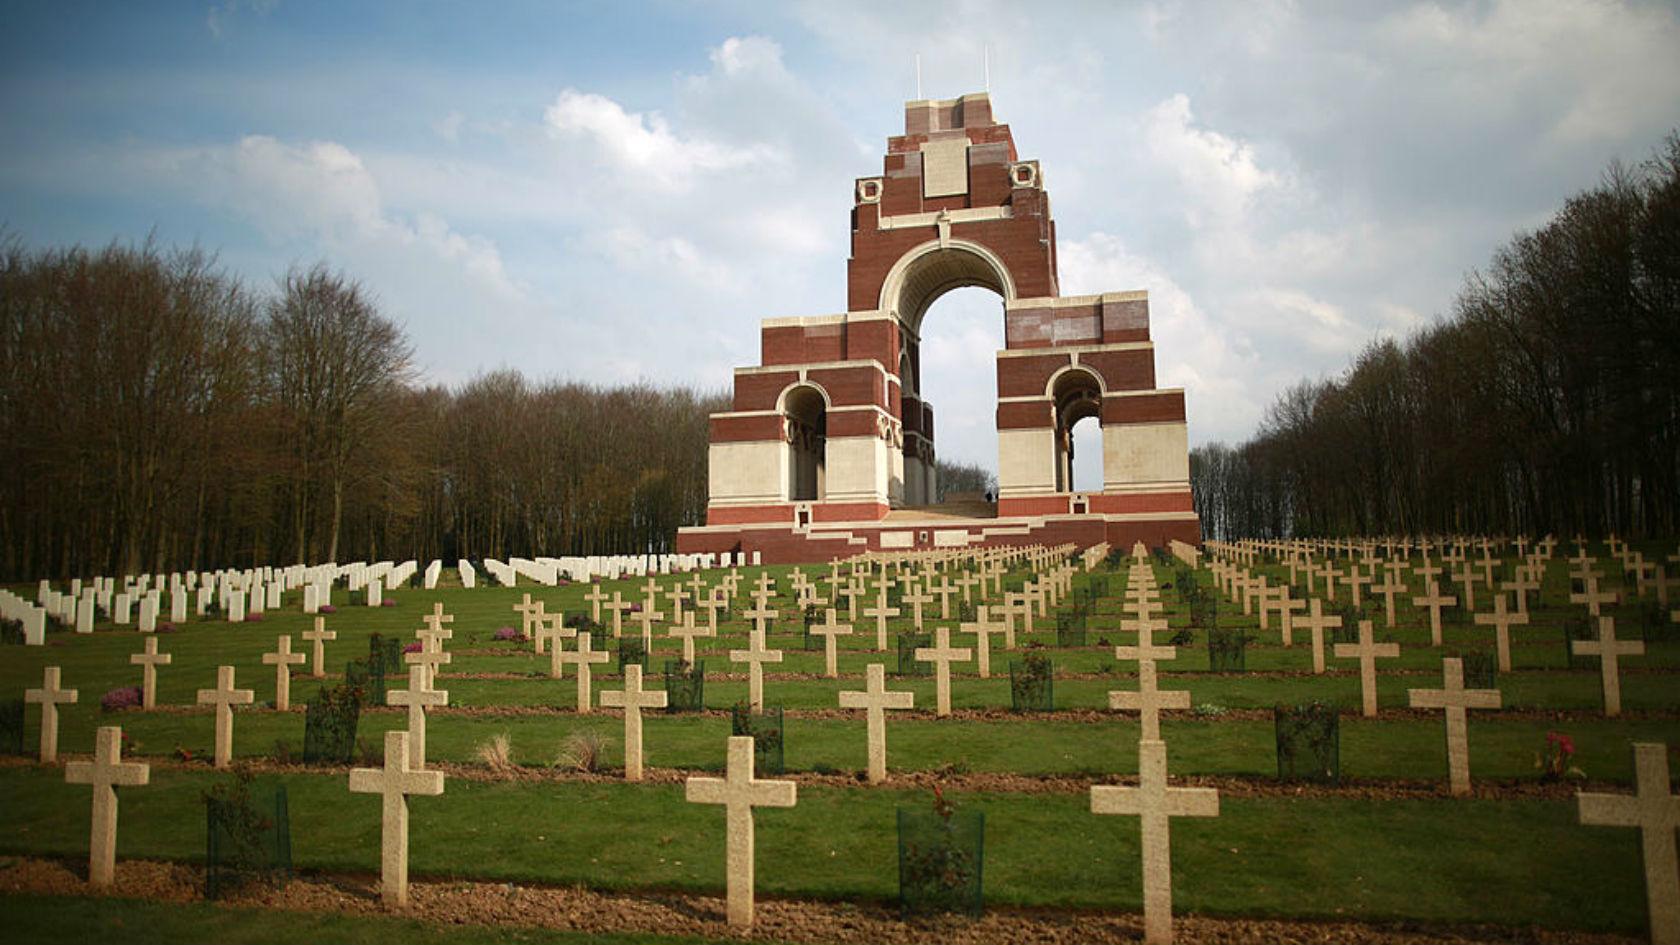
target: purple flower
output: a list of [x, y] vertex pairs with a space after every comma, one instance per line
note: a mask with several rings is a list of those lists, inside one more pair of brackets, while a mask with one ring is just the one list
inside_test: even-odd
[[258, 611], [251, 611], [246, 616], [246, 622], [261, 622], [265, 617], [265, 613]]
[[381, 604], [382, 607], [392, 607], [397, 606], [397, 602], [392, 598], [383, 598]]
[[424, 647], [421, 642], [416, 641], [405, 645], [403, 648], [403, 653], [415, 653], [422, 652]]
[[318, 607], [318, 613], [323, 614], [331, 614], [336, 613], [336, 607], [329, 604], [323, 604]]
[[522, 642], [526, 639], [523, 633], [519, 630], [510, 626], [504, 626], [495, 630], [493, 634], [493, 639], [497, 641], [509, 641]]
[[110, 690], [101, 697], [100, 704], [103, 712], [112, 712], [142, 705], [142, 692], [140, 687], [131, 686]]
[[157, 633], [176, 633], [178, 628], [173, 623], [165, 622], [156, 626], [155, 631]]

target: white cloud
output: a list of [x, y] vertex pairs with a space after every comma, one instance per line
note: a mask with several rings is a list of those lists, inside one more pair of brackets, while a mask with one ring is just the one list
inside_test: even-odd
[[1149, 111], [1144, 120], [1144, 136], [1151, 159], [1176, 175], [1188, 199], [1184, 213], [1192, 228], [1239, 224], [1259, 193], [1285, 184], [1282, 175], [1260, 168], [1252, 146], [1211, 130], [1195, 127], [1188, 96], [1179, 92]]
[[544, 119], [551, 133], [560, 138], [582, 138], [594, 144], [607, 161], [621, 164], [637, 178], [670, 190], [687, 189], [695, 175], [735, 169], [774, 162], [780, 157], [775, 149], [761, 146], [732, 147], [699, 137], [681, 137], [672, 132], [666, 119], [656, 112], [646, 114], [626, 111], [618, 102], [601, 95], [566, 88], [545, 112]]

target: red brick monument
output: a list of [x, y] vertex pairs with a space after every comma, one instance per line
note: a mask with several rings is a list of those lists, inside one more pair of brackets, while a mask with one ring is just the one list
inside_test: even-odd
[[[761, 331], [761, 365], [736, 369], [732, 410], [711, 416], [708, 524], [679, 531], [682, 552], [761, 552], [766, 563], [823, 560], [867, 551], [1059, 542], [1163, 545], [1169, 538], [1199, 543], [1199, 523], [1191, 505], [1184, 391], [1157, 388], [1146, 291], [1067, 297], [1059, 295], [1054, 223], [1038, 162], [1019, 159], [1008, 125], [995, 122], [987, 94], [970, 94], [955, 100], [907, 102], [904, 134], [889, 139], [881, 175], [856, 180], [845, 314], [764, 320]], [[994, 507], [980, 502], [936, 507], [934, 412], [918, 390], [921, 321], [932, 303], [946, 291], [965, 286], [987, 287], [1003, 299], [1006, 347], [996, 355], [999, 494]], [[1072, 425], [1096, 416], [1102, 431], [1104, 483], [1100, 492], [1072, 492]]]

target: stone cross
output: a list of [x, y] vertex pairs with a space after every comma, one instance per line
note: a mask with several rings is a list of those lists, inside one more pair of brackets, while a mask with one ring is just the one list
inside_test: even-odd
[[1323, 674], [1325, 670], [1324, 653], [1324, 630], [1342, 627], [1342, 620], [1340, 616], [1322, 614], [1321, 602], [1317, 597], [1309, 600], [1309, 612], [1307, 616], [1296, 617], [1293, 622], [1296, 627], [1305, 627], [1310, 631], [1314, 674]]
[[381, 896], [386, 903], [400, 906], [408, 904], [408, 795], [438, 796], [444, 792], [444, 776], [442, 772], [418, 770], [408, 764], [408, 734], [402, 731], [388, 731], [385, 735], [384, 768], [356, 768], [350, 772], [349, 791], [382, 795], [382, 847]]
[[1409, 705], [1414, 708], [1439, 708], [1445, 710], [1450, 790], [1453, 795], [1466, 794], [1470, 791], [1466, 709], [1496, 709], [1501, 707], [1501, 694], [1498, 689], [1480, 690], [1467, 690], [1463, 688], [1462, 660], [1458, 658], [1443, 658], [1444, 688], [1439, 690], [1408, 689]]
[[27, 689], [24, 695], [25, 703], [38, 703], [42, 706], [39, 748], [39, 758], [42, 763], [53, 763], [57, 761], [58, 738], [58, 704], [74, 704], [80, 695], [76, 689], [61, 689], [61, 668], [57, 666], [44, 667], [42, 687]]
[[917, 586], [912, 585], [902, 598], [903, 602], [911, 605], [912, 609], [913, 624], [918, 633], [923, 629], [923, 605], [933, 602], [934, 596], [924, 592]]
[[113, 882], [118, 812], [117, 786], [146, 786], [149, 782], [149, 768], [147, 764], [121, 761], [121, 728], [117, 726], [102, 726], [97, 731], [94, 761], [70, 761], [65, 766], [65, 780], [71, 784], [87, 784], [92, 786], [92, 810], [89, 867], [89, 884], [96, 888], [109, 887]]
[[325, 618], [318, 615], [315, 619], [314, 629], [302, 632], [303, 639], [312, 643], [312, 677], [321, 678], [325, 677], [324, 662], [324, 642], [336, 640], [336, 631], [329, 631], [324, 628]]
[[610, 599], [599, 585], [594, 585], [589, 593], [584, 595], [584, 599], [590, 603], [592, 608], [592, 621], [597, 624], [601, 623], [602, 604]]
[[978, 674], [982, 678], [989, 678], [990, 660], [990, 638], [993, 633], [1001, 633], [1004, 629], [1001, 624], [990, 622], [984, 606], [977, 610], [977, 620], [973, 622], [964, 622], [959, 625], [959, 632], [975, 634]]
[[945, 575], [940, 575], [938, 584], [928, 581], [928, 592], [938, 598], [940, 605], [940, 620], [950, 620], [950, 596], [957, 591], [957, 587], [951, 583]]
[[605, 609], [611, 613], [612, 623], [612, 632], [615, 639], [622, 638], [623, 614], [632, 607], [631, 603], [623, 600], [621, 594], [615, 590], [610, 602], [604, 605]]
[[216, 689], [200, 689], [197, 693], [197, 705], [215, 705], [215, 728], [214, 767], [225, 768], [231, 761], [233, 732], [233, 705], [247, 705], [254, 702], [253, 690], [235, 688], [235, 667], [228, 665], [218, 666], [218, 683]]
[[671, 620], [681, 620], [683, 612], [683, 604], [688, 595], [684, 590], [679, 579], [664, 595], [671, 602]]
[[887, 647], [887, 618], [900, 615], [900, 609], [887, 606], [887, 591], [888, 583], [884, 581], [879, 584], [879, 594], [877, 606], [863, 609], [863, 615], [876, 620], [877, 651], [885, 651]]
[[1601, 660], [1601, 685], [1603, 697], [1604, 713], [1608, 718], [1620, 715], [1621, 704], [1619, 660], [1623, 656], [1643, 655], [1644, 643], [1637, 641], [1621, 641], [1616, 638], [1613, 618], [1601, 615], [1598, 619], [1599, 631], [1598, 639], [1592, 641], [1576, 640], [1571, 642], [1572, 652], [1577, 655], [1596, 656]]
[[1375, 660], [1379, 658], [1399, 658], [1401, 649], [1397, 643], [1378, 644], [1374, 640], [1372, 621], [1360, 620], [1358, 624], [1359, 640], [1356, 644], [1334, 644], [1333, 651], [1337, 658], [1359, 659], [1360, 665], [1362, 700], [1362, 712], [1365, 717], [1375, 717], [1377, 713], [1377, 696]]
[[1362, 592], [1362, 586], [1373, 583], [1372, 578], [1365, 575], [1357, 565], [1352, 565], [1343, 581], [1349, 586], [1353, 607], [1358, 610], [1361, 606]]
[[1526, 625], [1528, 621], [1527, 614], [1507, 612], [1505, 604], [1506, 597], [1504, 591], [1498, 591], [1493, 594], [1493, 613], [1489, 614], [1476, 613], [1473, 620], [1477, 625], [1493, 626], [1495, 630], [1498, 670], [1503, 673], [1511, 671], [1510, 646], [1510, 634], [1509, 629], [1511, 625]]
[[725, 778], [689, 777], [685, 784], [685, 799], [691, 803], [721, 804], [726, 808], [726, 849], [727, 919], [731, 926], [746, 927], [752, 925], [754, 906], [754, 807], [764, 806], [790, 808], [796, 805], [797, 785], [791, 781], [757, 779], [754, 775], [754, 739], [750, 736], [730, 736]]
[[1139, 742], [1139, 785], [1135, 787], [1100, 785], [1091, 787], [1091, 813], [1139, 816], [1141, 820], [1145, 941], [1151, 945], [1166, 945], [1173, 941], [1169, 818], [1176, 816], [1216, 817], [1219, 813], [1218, 792], [1211, 788], [1169, 788], [1165, 742], [1158, 740], [1144, 740]]
[[767, 605], [768, 598], [756, 599], [754, 608], [742, 611], [743, 616], [753, 621], [755, 631], [762, 633], [767, 632], [769, 624], [775, 619], [778, 614], [777, 610]]
[[442, 602], [435, 602], [432, 614], [423, 615], [422, 619], [429, 631], [433, 634], [447, 638], [452, 636], [452, 632], [445, 631], [444, 625], [453, 623], [454, 619], [453, 615], [445, 614]]
[[415, 770], [425, 769], [426, 763], [426, 708], [446, 706], [448, 702], [448, 691], [431, 689], [425, 665], [412, 663], [409, 668], [409, 684], [407, 689], [387, 692], [386, 703], [394, 707], [408, 707], [408, 739], [411, 768]]
[[649, 653], [652, 649], [652, 626], [654, 622], [664, 620], [665, 615], [661, 612], [644, 605], [642, 609], [634, 615], [641, 624], [645, 647]]
[[1155, 629], [1168, 629], [1165, 620], [1142, 619], [1137, 621], [1122, 621], [1122, 629], [1131, 629], [1135, 625], [1138, 635], [1137, 646], [1115, 646], [1115, 659], [1139, 661], [1139, 691], [1112, 691], [1108, 694], [1110, 710], [1138, 710], [1140, 714], [1143, 740], [1159, 740], [1159, 713], [1161, 709], [1189, 709], [1191, 694], [1187, 691], [1161, 691], [1158, 687], [1157, 660], [1176, 659], [1176, 647], [1153, 644], [1152, 634]]
[[874, 663], [866, 667], [866, 691], [841, 691], [838, 695], [841, 708], [866, 709], [868, 748], [868, 782], [881, 784], [886, 778], [886, 766], [885, 709], [911, 709], [914, 704], [914, 693], [909, 691], [889, 691], [885, 689], [884, 664]]
[[145, 640], [144, 652], [130, 655], [130, 664], [143, 666], [142, 687], [142, 705], [145, 710], [155, 708], [156, 670], [157, 665], [169, 665], [172, 661], [172, 655], [158, 652], [158, 644], [156, 636], [148, 636]]
[[[515, 604], [512, 609], [521, 614], [521, 633], [527, 636], [534, 636], [544, 609], [543, 602], [539, 600], [533, 601], [529, 593], [524, 593], [520, 604]], [[542, 653], [539, 640], [539, 647], [538, 652]]]
[[1441, 593], [1435, 580], [1430, 578], [1427, 585], [1428, 594], [1412, 598], [1413, 606], [1427, 607], [1430, 615], [1432, 645], [1438, 647], [1442, 645], [1443, 638], [1442, 634], [1441, 611], [1443, 607], [1457, 605], [1457, 598], [1446, 596]]
[[775, 663], [782, 663], [783, 656], [782, 651], [766, 649], [765, 630], [756, 628], [750, 631], [748, 648], [744, 650], [731, 650], [728, 655], [731, 662], [745, 662], [749, 664], [749, 700], [753, 712], [763, 712], [763, 677], [762, 664], [766, 662]]
[[1651, 939], [1653, 945], [1680, 945], [1680, 863], [1677, 859], [1676, 832], [1680, 827], [1680, 797], [1671, 792], [1667, 745], [1663, 743], [1634, 743], [1636, 787], [1634, 796], [1582, 792], [1577, 794], [1579, 820], [1584, 825], [1634, 827], [1641, 831], [1642, 846]]
[[642, 665], [632, 663], [625, 666], [624, 690], [606, 690], [601, 693], [601, 706], [621, 708], [624, 712], [625, 776], [627, 781], [641, 781], [643, 777], [642, 722], [641, 712], [642, 708], [663, 708], [667, 706], [668, 694], [664, 691], [648, 691], [642, 689]]
[[[418, 652], [403, 653], [404, 662], [411, 666], [422, 666], [426, 671], [427, 687], [434, 685], [438, 666], [452, 662], [452, 654], [443, 651], [439, 642], [431, 639], [422, 642], [422, 649]], [[555, 642], [555, 650], [559, 649], [558, 641]]]
[[683, 661], [691, 665], [695, 662], [695, 638], [700, 637], [709, 637], [717, 635], [709, 628], [701, 628], [694, 623], [694, 613], [690, 611], [684, 614], [683, 621], [680, 625], [667, 628], [668, 636], [681, 638], [683, 649]]
[[809, 628], [810, 633], [824, 637], [825, 661], [825, 677], [830, 678], [837, 678], [837, 637], [841, 635], [851, 635], [853, 631], [852, 625], [836, 623], [836, 610], [831, 607], [826, 609], [826, 617], [823, 623]]
[[950, 663], [963, 662], [972, 658], [972, 652], [967, 648], [954, 648], [950, 646], [948, 626], [937, 626], [935, 630], [935, 647], [918, 647], [913, 654], [915, 660], [934, 663], [936, 674], [936, 715], [941, 716], [950, 716]]
[[581, 714], [591, 713], [592, 703], [592, 664], [607, 662], [610, 653], [605, 650], [596, 651], [591, 649], [591, 634], [587, 631], [581, 631], [576, 634], [577, 646], [575, 650], [565, 652], [561, 659], [565, 662], [577, 662], [577, 711]]
[[1385, 615], [1387, 628], [1392, 629], [1396, 626], [1395, 597], [1406, 590], [1405, 584], [1398, 578], [1398, 568], [1389, 569], [1383, 583], [1373, 585], [1372, 592], [1383, 597], [1385, 604]]
[[262, 654], [261, 660], [264, 664], [276, 666], [276, 688], [275, 709], [282, 712], [289, 711], [289, 702], [291, 666], [303, 664], [307, 658], [305, 654], [291, 652], [291, 635], [280, 635], [277, 639], [277, 651]]

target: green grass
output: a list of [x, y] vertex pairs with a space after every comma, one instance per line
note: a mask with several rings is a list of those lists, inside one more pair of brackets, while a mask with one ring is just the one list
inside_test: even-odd
[[[1478, 922], [1631, 931], [1642, 927], [1645, 915], [1635, 832], [1579, 826], [1570, 801], [1310, 798], [1225, 798], [1217, 819], [1174, 821], [1175, 908], [1213, 914]], [[443, 796], [411, 801], [411, 874], [415, 877], [579, 883], [602, 889], [659, 888], [714, 893], [723, 887], [722, 811], [684, 802], [680, 785], [481, 782], [453, 780]], [[985, 895], [992, 903], [1133, 910], [1141, 908], [1137, 820], [1092, 816], [1085, 795], [957, 794], [954, 801], [986, 813]], [[814, 898], [890, 900], [896, 893], [895, 807], [929, 803], [922, 791], [804, 788], [794, 809], [758, 811], [758, 887], [765, 893]], [[286, 776], [296, 866], [371, 873], [378, 865], [379, 799], [349, 794], [343, 777]], [[209, 773], [157, 771], [149, 787], [123, 790], [118, 856], [192, 860], [203, 854], [201, 792], [215, 779]], [[81, 855], [86, 846], [86, 789], [64, 785], [57, 771], [12, 768], [0, 772], [14, 828], [0, 846], [10, 854]]]

